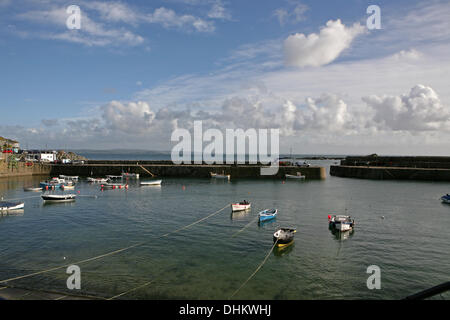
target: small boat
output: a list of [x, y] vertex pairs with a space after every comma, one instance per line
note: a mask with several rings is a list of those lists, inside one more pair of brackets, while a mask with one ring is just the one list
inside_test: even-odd
[[328, 216], [329, 224], [329, 228], [337, 230], [343, 232], [352, 230], [355, 224], [354, 219], [353, 220], [350, 216], [342, 215], [336, 215], [332, 216], [330, 215]]
[[261, 222], [273, 219], [276, 217], [277, 213], [277, 209], [267, 209], [260, 212], [259, 213], [259, 221]]
[[279, 228], [273, 235], [273, 240], [277, 247], [284, 247], [288, 246], [293, 243], [294, 239], [294, 234], [296, 233], [296, 229], [290, 228]]
[[121, 174], [120, 176], [114, 175], [107, 175], [106, 177], [110, 180], [117, 180], [122, 179], [122, 178]]
[[59, 178], [64, 179], [66, 181], [78, 181], [79, 177], [80, 176], [72, 176], [60, 175]]
[[4, 211], [19, 210], [24, 208], [24, 203], [22, 202], [14, 202], [0, 201], [0, 211]]
[[441, 200], [443, 203], [450, 204], [450, 196], [449, 194], [445, 194], [447, 195], [441, 197]]
[[249, 201], [244, 200], [243, 202], [235, 203], [231, 204], [232, 212], [243, 211], [247, 210], [251, 208], [251, 203], [247, 202]]
[[76, 195], [74, 194], [56, 195], [46, 194], [41, 196], [44, 201], [49, 202], [66, 202], [75, 201]]
[[306, 177], [302, 175], [301, 176], [301, 172], [297, 172], [297, 174], [295, 175], [285, 174], [285, 177], [288, 179], [292, 179], [305, 180]]
[[223, 174], [219, 174], [211, 172], [210, 173], [211, 177], [213, 178], [222, 179], [226, 179], [230, 180], [230, 176], [231, 177], [228, 173], [228, 175]]
[[155, 180], [151, 181], [141, 181], [140, 184], [142, 186], [154, 186], [161, 185], [162, 181], [163, 180]]
[[88, 182], [95, 183], [107, 183], [108, 181], [108, 179], [106, 178], [96, 178], [88, 177], [87, 180]]
[[109, 183], [105, 183], [107, 184], [102, 184], [101, 187], [102, 191], [104, 189], [128, 189], [128, 185], [127, 184]]
[[42, 187], [24, 187], [24, 191], [29, 192], [38, 192], [42, 191]]
[[75, 189], [75, 185], [71, 184], [62, 184], [60, 187], [61, 189], [66, 190], [73, 190]]
[[61, 183], [57, 183], [50, 181], [44, 181], [40, 183], [40, 185], [41, 189], [48, 190], [59, 188], [61, 185]]

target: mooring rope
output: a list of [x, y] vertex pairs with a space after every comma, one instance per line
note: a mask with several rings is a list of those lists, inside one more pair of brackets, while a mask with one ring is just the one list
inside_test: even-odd
[[126, 291], [120, 294], [119, 294], [107, 299], [108, 300], [112, 300], [124, 295], [125, 295], [131, 292], [135, 291], [139, 289], [147, 286], [151, 284], [154, 280], [152, 280], [142, 285], [136, 287], [132, 289]]
[[255, 220], [259, 218], [259, 215], [257, 216], [253, 219], [246, 225], [241, 229], [233, 234], [232, 237], [233, 238], [243, 231], [253, 223], [254, 223]]
[[2, 196], [0, 199], [2, 201], [13, 201], [22, 200], [36, 198], [42, 197], [40, 195], [39, 196], [23, 197], [24, 198], [8, 199], [4, 200]]
[[[72, 265], [76, 265], [96, 260], [109, 256], [114, 255], [127, 250], [143, 245], [152, 241], [145, 241], [147, 242], [142, 242], [120, 249], [87, 259], [72, 263], [61, 266], [55, 267], [40, 271], [28, 274], [7, 279], [0, 281], [0, 284], [12, 281], [30, 277], [37, 275], [42, 274], [61, 269], [66, 268]], [[219, 210], [218, 210], [211, 214], [195, 222], [171, 232], [165, 234], [157, 238], [163, 238], [168, 236], [168, 235], [176, 233], [182, 230], [186, 229], [207, 219], [219, 213], [230, 205], [226, 205], [226, 206]]]
[[278, 242], [278, 239], [277, 239], [267, 254], [263, 261], [257, 268], [247, 279], [229, 298], [227, 299], [231, 299], [234, 296], [250, 281], [262, 267], [265, 263]]

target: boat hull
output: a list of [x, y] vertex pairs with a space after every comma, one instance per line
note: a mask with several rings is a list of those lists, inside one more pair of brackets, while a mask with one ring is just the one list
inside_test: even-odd
[[76, 195], [41, 195], [42, 199], [46, 202], [70, 202], [75, 201], [76, 197]]
[[293, 175], [286, 174], [285, 177], [288, 179], [294, 179], [301, 180], [305, 180], [306, 177], [305, 176], [301, 176]]
[[290, 245], [294, 242], [294, 236], [296, 232], [296, 230], [295, 229], [281, 228], [274, 233], [273, 238], [273, 242], [277, 244], [275, 245], [278, 247], [286, 247]]
[[232, 211], [235, 212], [249, 210], [251, 208], [251, 204], [250, 203], [248, 204], [232, 204], [231, 207]]
[[154, 181], [140, 182], [141, 187], [142, 186], [157, 186], [161, 185], [162, 181], [163, 180], [155, 180], [157, 181]]
[[0, 202], [0, 211], [7, 211], [20, 210], [24, 208], [24, 203], [22, 202], [18, 203], [14, 202]]
[[262, 222], [274, 219], [277, 215], [277, 210], [265, 210], [259, 213], [259, 221]]

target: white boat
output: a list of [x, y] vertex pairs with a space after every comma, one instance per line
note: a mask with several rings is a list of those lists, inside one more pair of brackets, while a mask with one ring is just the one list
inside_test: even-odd
[[79, 177], [80, 176], [73, 176], [59, 175], [59, 178], [64, 179], [66, 181], [78, 181]]
[[141, 181], [140, 184], [142, 186], [152, 186], [161, 185], [162, 181], [163, 180], [155, 180], [151, 181]]
[[295, 179], [304, 180], [306, 177], [302, 175], [301, 176], [301, 172], [297, 172], [297, 174], [295, 175], [285, 174], [285, 177], [288, 179]]
[[108, 181], [108, 179], [106, 178], [96, 178], [88, 177], [87, 180], [88, 182], [95, 183], [107, 183]]
[[213, 178], [222, 179], [226, 179], [230, 180], [230, 176], [231, 177], [228, 173], [228, 175], [223, 174], [219, 174], [211, 172], [210, 173], [211, 177]]
[[38, 192], [42, 191], [42, 187], [24, 187], [24, 191], [29, 192]]
[[75, 201], [76, 195], [74, 194], [56, 195], [46, 194], [41, 196], [44, 201], [49, 202], [66, 202]]
[[128, 189], [128, 185], [127, 184], [111, 183], [105, 183], [107, 184], [102, 184], [101, 187], [102, 191], [104, 189]]
[[251, 208], [251, 203], [247, 202], [249, 201], [244, 200], [243, 202], [235, 203], [231, 204], [232, 212], [243, 211], [247, 210]]
[[62, 184], [60, 188], [64, 190], [73, 190], [75, 189], [75, 185], [71, 184]]
[[338, 215], [330, 216], [329, 214], [328, 218], [329, 222], [329, 227], [342, 232], [352, 230], [355, 224], [354, 219], [353, 220], [350, 216], [342, 215]]
[[0, 201], [0, 211], [4, 211], [19, 210], [24, 208], [24, 203], [22, 202], [14, 202]]
[[114, 175], [107, 175], [106, 177], [110, 180], [115, 180], [122, 179], [122, 178], [121, 174], [120, 176]]

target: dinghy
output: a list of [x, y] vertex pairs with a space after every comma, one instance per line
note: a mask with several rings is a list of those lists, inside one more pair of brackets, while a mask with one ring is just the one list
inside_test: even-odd
[[249, 201], [244, 200], [243, 202], [235, 203], [231, 204], [232, 212], [243, 211], [247, 210], [251, 208], [251, 203], [247, 202]]
[[142, 186], [157, 186], [161, 185], [162, 181], [163, 180], [155, 180], [151, 181], [141, 181], [140, 184]]
[[19, 210], [24, 208], [24, 203], [22, 202], [14, 202], [0, 201], [0, 211], [6, 211]]
[[259, 213], [259, 221], [261, 222], [270, 220], [275, 218], [277, 214], [277, 209], [267, 209], [260, 212]]
[[342, 215], [332, 215], [334, 216], [329, 215], [328, 217], [329, 223], [329, 228], [337, 230], [343, 232], [352, 230], [355, 224], [354, 219], [353, 220], [350, 216]]
[[64, 190], [73, 190], [75, 189], [75, 185], [71, 184], [64, 184], [66, 185], [62, 184], [60, 188]]
[[66, 202], [75, 201], [76, 195], [74, 194], [56, 195], [55, 195], [46, 194], [41, 196], [44, 201], [47, 202]]
[[285, 174], [286, 179], [292, 179], [305, 180], [306, 177], [302, 175], [301, 176], [301, 172], [297, 172], [297, 174], [295, 175]]
[[447, 195], [441, 197], [441, 200], [443, 203], [450, 204], [450, 196], [449, 194], [445, 194]]
[[226, 179], [230, 180], [231, 175], [219, 174], [211, 172], [210, 173], [211, 177], [213, 178], [222, 179]]
[[128, 189], [128, 185], [126, 184], [110, 183], [106, 183], [108, 184], [102, 184], [101, 187], [102, 190], [107, 189]]
[[64, 179], [66, 181], [78, 181], [79, 177], [80, 176], [72, 176], [60, 175], [59, 178]]
[[124, 178], [135, 179], [139, 179], [140, 175], [135, 173], [122, 173], [122, 177]]
[[106, 178], [96, 178], [88, 177], [87, 180], [88, 182], [95, 183], [107, 183], [108, 181], [108, 179]]
[[296, 233], [296, 229], [290, 228], [280, 228], [274, 233], [273, 238], [273, 240], [277, 247], [284, 247], [288, 246], [293, 243], [294, 239], [294, 234]]
[[29, 192], [38, 192], [42, 191], [42, 187], [24, 187], [24, 191]]

